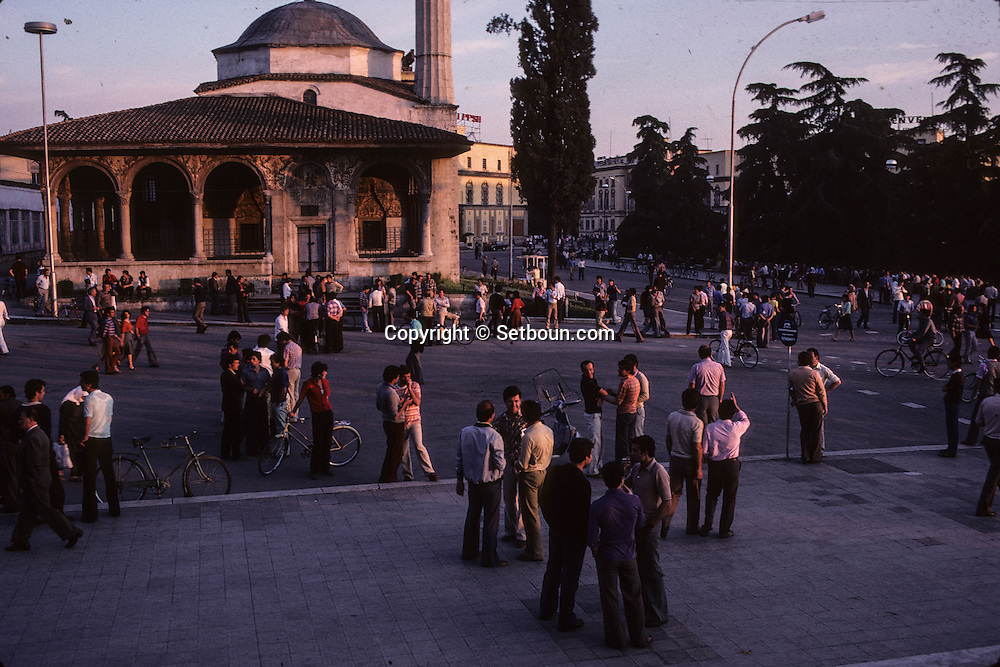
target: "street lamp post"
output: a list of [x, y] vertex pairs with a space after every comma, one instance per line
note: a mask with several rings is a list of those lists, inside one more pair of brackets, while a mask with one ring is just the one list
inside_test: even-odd
[[731, 113], [731, 139], [729, 161], [729, 177], [730, 181], [728, 230], [729, 234], [728, 253], [728, 271], [729, 289], [733, 287], [735, 209], [735, 186], [736, 182], [735, 167], [735, 141], [736, 137], [735, 120], [735, 111], [736, 97], [739, 87], [739, 83], [746, 65], [758, 47], [772, 35], [782, 28], [793, 23], [801, 22], [810, 23], [821, 20], [825, 17], [825, 11], [817, 11], [807, 15], [784, 22], [772, 30], [751, 48], [739, 71], [733, 91]]
[[25, 32], [38, 35], [40, 60], [42, 117], [43, 123], [43, 150], [45, 189], [46, 194], [45, 209], [45, 216], [46, 242], [48, 253], [50, 276], [51, 311], [53, 316], [57, 316], [57, 302], [54, 239], [51, 221], [52, 217], [51, 190], [47, 125], [44, 70], [43, 36], [57, 33], [57, 27], [54, 23], [37, 21], [24, 23]]

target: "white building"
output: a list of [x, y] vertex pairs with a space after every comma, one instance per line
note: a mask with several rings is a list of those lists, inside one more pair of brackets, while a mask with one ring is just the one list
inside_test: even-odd
[[512, 233], [516, 241], [525, 235], [527, 214], [525, 201], [521, 198], [517, 183], [511, 180], [510, 163], [513, 152], [512, 146], [476, 142], [469, 151], [458, 158], [460, 238], [467, 242], [493, 242], [506, 243]]

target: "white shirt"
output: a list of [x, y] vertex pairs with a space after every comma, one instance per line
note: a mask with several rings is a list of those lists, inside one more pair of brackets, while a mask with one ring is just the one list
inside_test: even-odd
[[36, 287], [39, 292], [46, 292], [49, 288], [49, 277], [43, 274], [39, 274], [36, 280]]
[[279, 314], [274, 321], [274, 338], [277, 339], [278, 335], [283, 332], [288, 333], [289, 329], [288, 316], [283, 314]]
[[554, 283], [552, 288], [555, 293], [557, 299], [562, 299], [566, 297], [565, 286], [560, 281]]
[[705, 426], [703, 438], [704, 455], [710, 460], [719, 461], [740, 457], [740, 442], [742, 434], [746, 432], [751, 424], [748, 416], [742, 411], [738, 411], [731, 420], [721, 419]]
[[369, 301], [369, 307], [382, 307], [384, 302], [384, 292], [380, 289], [373, 289], [370, 294]]
[[254, 351], [260, 352], [261, 360], [261, 366], [267, 370], [269, 374], [273, 374], [273, 370], [270, 362], [271, 356], [275, 353], [267, 347], [254, 347]]
[[841, 382], [840, 378], [827, 367], [821, 363], [817, 363], [815, 366], [811, 366], [820, 376], [826, 389], [829, 390], [831, 386]]
[[985, 398], [981, 403], [979, 411], [976, 419], [976, 423], [983, 427], [983, 436], [995, 439], [1000, 439], [1000, 395], [996, 395]]

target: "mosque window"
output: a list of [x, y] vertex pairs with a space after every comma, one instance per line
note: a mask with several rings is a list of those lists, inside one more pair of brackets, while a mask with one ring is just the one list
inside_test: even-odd
[[487, 183], [483, 183], [481, 187], [481, 205], [489, 205], [489, 187]]
[[471, 181], [466, 184], [466, 204], [471, 206], [474, 202], [473, 200], [474, 196], [474, 189]]
[[307, 89], [303, 94], [302, 101], [307, 104], [313, 105], [317, 105], [317, 95], [316, 91], [311, 89]]
[[503, 185], [498, 183], [496, 186], [496, 205], [504, 205], [504, 190]]

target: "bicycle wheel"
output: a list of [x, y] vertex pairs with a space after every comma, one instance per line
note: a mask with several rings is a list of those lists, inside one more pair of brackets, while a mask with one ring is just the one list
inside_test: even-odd
[[78, 323], [81, 318], [79, 311], [71, 305], [67, 304], [64, 304], [59, 307], [58, 314], [58, 320], [61, 325], [68, 325]]
[[199, 496], [229, 494], [231, 486], [231, 475], [224, 462], [214, 456], [203, 455], [191, 460], [185, 468], [182, 479], [185, 496]]
[[758, 364], [759, 358], [757, 348], [752, 344], [750, 342], [744, 341], [737, 346], [736, 355], [741, 363], [747, 368], [753, 368]]
[[905, 359], [899, 350], [888, 349], [879, 353], [876, 358], [875, 363], [876, 369], [878, 373], [886, 377], [892, 377], [898, 375], [903, 371], [905, 364]]
[[266, 476], [274, 472], [278, 467], [284, 458], [288, 442], [287, 437], [279, 437], [271, 438], [268, 444], [260, 453], [258, 459], [258, 467], [259, 473]]
[[940, 348], [944, 346], [945, 340], [945, 335], [943, 331], [936, 331], [934, 339], [933, 348]]
[[797, 311], [793, 311], [793, 317], [797, 328], [801, 328], [802, 317], [801, 319], [801, 314], [796, 310]]
[[819, 314], [818, 321], [820, 328], [825, 329], [829, 328], [833, 322], [833, 318], [828, 311], [824, 310]]
[[906, 329], [901, 329], [897, 334], [896, 338], [897, 344], [901, 345], [905, 345], [907, 342], [907, 338], [909, 335], [909, 331]]
[[931, 378], [940, 380], [945, 378], [949, 371], [947, 356], [943, 351], [937, 349], [933, 349], [924, 355], [924, 374]]
[[475, 337], [474, 328], [460, 323], [456, 323], [455, 328], [455, 337], [452, 339], [462, 345], [470, 345]]
[[711, 354], [713, 359], [718, 360], [719, 353], [721, 342], [719, 338], [715, 338], [710, 341], [709, 345], [711, 350]]
[[976, 387], [976, 378], [975, 374], [965, 375], [963, 382], [963, 390], [961, 400], [965, 403], [971, 403], [975, 401], [979, 393]]
[[140, 500], [144, 498], [149, 487], [147, 483], [148, 476], [144, 468], [136, 458], [124, 455], [116, 455], [112, 460], [120, 500]]
[[357, 430], [350, 426], [342, 424], [334, 427], [332, 434], [332, 441], [330, 453], [330, 464], [337, 467], [346, 465], [352, 461], [358, 455], [361, 444], [361, 437]]

